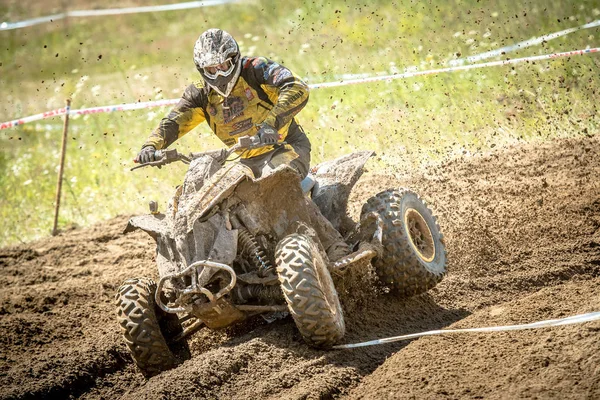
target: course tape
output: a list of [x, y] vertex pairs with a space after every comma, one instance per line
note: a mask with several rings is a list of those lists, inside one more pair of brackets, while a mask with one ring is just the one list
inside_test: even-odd
[[[456, 66], [475, 62], [505, 54], [514, 51], [540, 44], [544, 42], [582, 30], [600, 26], [600, 20], [597, 20], [574, 28], [570, 28], [562, 31], [556, 32], [527, 40], [508, 46], [471, 56], [454, 60], [450, 60], [447, 64], [450, 66]], [[367, 76], [369, 74], [345, 74], [344, 79], [352, 79]], [[416, 69], [419, 67], [409, 67], [404, 70], [411, 70]]]
[[370, 77], [346, 80], [310, 85], [312, 89], [325, 88], [371, 82], [380, 81], [389, 81], [397, 79], [403, 79], [412, 77], [437, 74], [441, 73], [462, 71], [487, 67], [508, 65], [526, 62], [533, 62], [541, 60], [550, 59], [595, 53], [600, 51], [600, 48], [592, 48], [588, 49], [572, 51], [519, 58], [496, 61], [436, 69], [420, 71], [414, 71], [397, 74]]
[[576, 324], [600, 320], [600, 312], [589, 313], [577, 315], [560, 319], [545, 320], [527, 324], [476, 328], [451, 329], [445, 330], [435, 330], [387, 338], [358, 343], [333, 346], [333, 349], [346, 349], [376, 345], [417, 338], [425, 336], [441, 335], [451, 333], [467, 333], [490, 332], [497, 332], [523, 330], [552, 327]]
[[81, 17], [100, 16], [126, 14], [152, 12], [180, 10], [203, 7], [232, 3], [242, 1], [240, 0], [206, 0], [204, 1], [193, 1], [189, 2], [165, 5], [151, 6], [134, 7], [110, 9], [90, 10], [77, 10], [41, 17], [35, 18], [13, 23], [9, 22], [2, 22], [0, 25], [0, 31], [27, 27], [43, 23], [55, 21], [70, 17]]
[[547, 41], [551, 40], [582, 30], [600, 26], [600, 19], [589, 23], [576, 27], [534, 38], [511, 45], [472, 56], [455, 60], [451, 60], [448, 64], [451, 66], [455, 66], [480, 61], [485, 59], [502, 55], [506, 53], [540, 44]]
[[[80, 109], [72, 109], [68, 111], [69, 115], [85, 115], [103, 113], [108, 113], [116, 111], [125, 111], [173, 105], [178, 103], [181, 99], [170, 99], [166, 100], [134, 103], [127, 104], [104, 106]], [[34, 115], [3, 123], [0, 123], [0, 130], [9, 128], [31, 122], [35, 121], [67, 114], [67, 109], [65, 108], [58, 109]]]
[[[590, 49], [580, 50], [536, 56], [474, 64], [421, 71], [408, 72], [400, 74], [367, 77], [363, 78], [337, 81], [309, 85], [310, 89], [317, 89], [351, 85], [356, 84], [380, 81], [388, 81], [426, 75], [440, 74], [446, 72], [454, 72], [487, 67], [508, 65], [526, 62], [532, 62], [541, 60], [589, 54], [599, 52], [600, 48], [592, 48]], [[166, 100], [97, 107], [72, 110], [68, 111], [70, 115], [81, 115], [131, 110], [172, 105], [177, 103], [180, 99], [171, 99]], [[64, 115], [67, 112], [65, 108], [63, 108], [21, 118], [16, 120], [0, 123], [0, 130], [9, 128], [38, 120]]]

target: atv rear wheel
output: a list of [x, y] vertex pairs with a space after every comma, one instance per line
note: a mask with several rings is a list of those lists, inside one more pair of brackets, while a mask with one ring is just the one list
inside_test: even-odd
[[380, 193], [369, 199], [362, 208], [361, 217], [370, 212], [376, 212], [383, 220], [383, 230], [382, 243], [384, 248], [382, 256], [373, 259], [372, 263], [382, 283], [396, 293], [406, 296], [411, 296], [423, 293], [437, 285], [442, 279], [446, 272], [446, 252], [442, 234], [434, 216], [423, 200], [415, 193], [407, 189], [390, 189]]
[[313, 346], [326, 348], [335, 344], [343, 338], [345, 331], [345, 325], [342, 310], [334, 284], [324, 261], [316, 246], [309, 237], [299, 234], [293, 234], [284, 238], [278, 245], [276, 251], [276, 258], [277, 272], [284, 296], [296, 325], [306, 342]]
[[148, 278], [127, 279], [118, 290], [116, 300], [118, 321], [122, 329], [124, 339], [136, 364], [144, 376], [148, 378], [173, 367], [189, 357], [189, 349], [186, 342], [169, 344], [166, 342], [183, 330], [176, 315], [165, 313], [155, 305], [156, 282]]

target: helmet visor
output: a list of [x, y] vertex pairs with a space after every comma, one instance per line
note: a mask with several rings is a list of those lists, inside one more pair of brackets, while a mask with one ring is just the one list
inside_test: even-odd
[[231, 58], [229, 58], [222, 63], [217, 65], [207, 66], [203, 67], [204, 74], [211, 79], [215, 79], [219, 76], [229, 76], [233, 72], [235, 64]]

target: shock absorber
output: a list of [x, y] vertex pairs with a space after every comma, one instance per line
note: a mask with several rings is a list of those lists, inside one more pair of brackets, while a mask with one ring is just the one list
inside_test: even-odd
[[259, 277], [264, 277], [273, 270], [273, 266], [265, 253], [264, 249], [259, 244], [253, 235], [245, 228], [240, 228], [238, 231], [238, 242], [242, 254], [246, 254], [250, 263], [257, 270]]

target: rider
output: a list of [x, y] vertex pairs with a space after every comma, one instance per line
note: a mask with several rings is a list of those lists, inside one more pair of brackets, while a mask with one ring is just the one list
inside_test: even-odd
[[[225, 145], [232, 146], [240, 136], [256, 136], [260, 143], [273, 145], [245, 151], [241, 155], [241, 162], [252, 169], [257, 178], [265, 172], [287, 163], [304, 178], [309, 170], [311, 145], [306, 135], [294, 117], [306, 104], [309, 96], [309, 87], [288, 69], [273, 61], [263, 57], [242, 57], [237, 43], [230, 34], [220, 29], [209, 29], [200, 36], [194, 46], [194, 62], [203, 79], [188, 86], [179, 102], [148, 138], [136, 158], [136, 162], [145, 163], [155, 161], [155, 150], [167, 147], [204, 121]], [[276, 145], [284, 140], [288, 145]]]
[[[308, 103], [309, 87], [288, 69], [273, 61], [263, 57], [242, 57], [237, 43], [230, 34], [220, 29], [209, 29], [200, 36], [194, 47], [194, 62], [203, 79], [187, 87], [180, 101], [152, 133], [144, 144], [136, 159], [141, 164], [155, 161], [155, 150], [166, 148], [205, 120], [220, 140], [227, 146], [233, 146], [241, 136], [256, 136], [260, 143], [270, 145], [241, 152], [241, 162], [251, 168], [255, 176], [259, 177], [270, 170], [284, 164], [291, 166], [304, 178], [309, 172], [311, 147], [308, 138], [294, 117]], [[340, 235], [320, 213], [315, 211], [315, 225], [330, 260], [334, 261], [349, 253], [349, 248]]]

